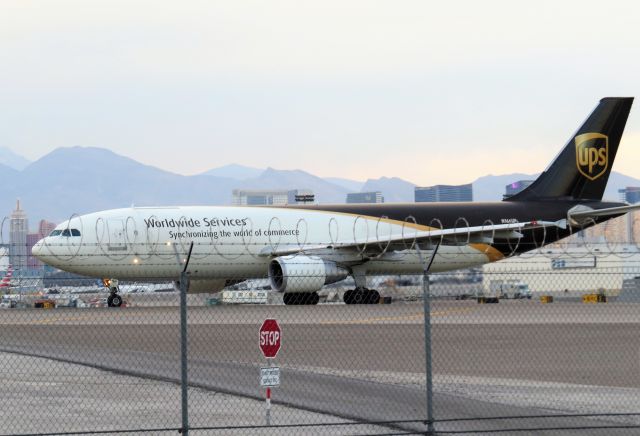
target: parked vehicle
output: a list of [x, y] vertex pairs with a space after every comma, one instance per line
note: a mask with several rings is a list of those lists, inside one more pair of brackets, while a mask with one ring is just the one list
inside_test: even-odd
[[0, 301], [0, 308], [14, 308], [18, 305], [17, 304], [16, 300], [8, 297], [9, 296], [3, 296], [1, 300]]
[[49, 299], [38, 299], [40, 300], [35, 300], [34, 304], [34, 308], [51, 309], [55, 308], [57, 303], [53, 300]]
[[499, 279], [489, 281], [488, 289], [484, 289], [480, 296], [487, 298], [508, 299], [531, 299], [532, 295], [527, 283], [525, 283], [518, 279], [507, 279], [505, 280]]

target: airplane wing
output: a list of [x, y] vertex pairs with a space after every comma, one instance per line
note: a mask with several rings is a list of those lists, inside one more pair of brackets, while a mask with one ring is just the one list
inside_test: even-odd
[[323, 244], [306, 244], [266, 247], [260, 252], [260, 256], [267, 256], [274, 257], [290, 255], [304, 252], [308, 254], [317, 251], [323, 251], [329, 249], [355, 249], [362, 252], [371, 250], [384, 252], [393, 249], [410, 249], [417, 243], [437, 244], [439, 242], [443, 245], [465, 245], [471, 243], [491, 243], [495, 240], [519, 239], [523, 237], [522, 231], [540, 228], [546, 228], [553, 227], [566, 228], [566, 219], [555, 222], [545, 221], [531, 221], [527, 222], [442, 229], [435, 229], [427, 231], [407, 231], [408, 234], [386, 236], [378, 238], [363, 238], [352, 241]]

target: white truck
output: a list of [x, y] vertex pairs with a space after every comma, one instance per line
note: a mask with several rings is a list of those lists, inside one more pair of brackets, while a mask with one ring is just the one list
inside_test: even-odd
[[0, 302], [0, 308], [9, 308], [7, 309], [16, 308], [24, 308], [27, 306], [21, 295], [17, 294], [6, 294], [2, 296]]
[[517, 279], [493, 279], [488, 282], [488, 288], [486, 285], [483, 293], [478, 296], [479, 302], [481, 298], [485, 301], [492, 302], [496, 302], [500, 299], [531, 299], [532, 295], [527, 283]]

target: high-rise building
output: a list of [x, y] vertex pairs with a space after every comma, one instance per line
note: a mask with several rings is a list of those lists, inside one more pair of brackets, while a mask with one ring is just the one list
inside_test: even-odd
[[9, 251], [6, 245], [4, 246], [0, 246], [0, 275], [5, 275], [8, 270], [10, 269], [9, 267], [10, 263], [9, 256]]
[[27, 233], [26, 238], [26, 253], [27, 257], [26, 266], [27, 270], [33, 270], [43, 268], [43, 263], [32, 255], [32, 248], [38, 241], [47, 236], [56, 228], [56, 224], [45, 220], [40, 220], [37, 233]]
[[625, 187], [627, 188], [617, 190], [619, 194], [621, 200], [632, 204], [640, 202], [640, 187]]
[[348, 193], [346, 199], [346, 203], [384, 203], [384, 198], [379, 190], [372, 192]]
[[27, 266], [27, 244], [28, 222], [27, 216], [24, 210], [21, 209], [20, 204], [20, 200], [17, 200], [16, 208], [12, 213], [10, 217], [10, 261], [16, 271], [24, 271]]
[[505, 189], [505, 193], [503, 198], [508, 198], [520, 192], [530, 185], [535, 181], [533, 180], [520, 180], [506, 185]]
[[39, 234], [40, 238], [40, 239], [45, 237], [49, 235], [55, 228], [56, 224], [43, 219], [39, 222], [38, 236]]
[[232, 193], [233, 197], [232, 203], [234, 206], [247, 205], [251, 206], [256, 205], [275, 205], [296, 204], [296, 195], [300, 198], [310, 198], [307, 196], [313, 196], [313, 191], [306, 189], [282, 190], [256, 190], [234, 189]]
[[41, 239], [42, 239], [39, 233], [28, 233], [26, 238], [27, 252], [27, 269], [38, 269], [44, 266], [42, 262], [32, 255], [32, 249], [35, 244]]
[[454, 202], [473, 201], [472, 184], [466, 184], [464, 185], [437, 185], [429, 187], [415, 187], [415, 202]]

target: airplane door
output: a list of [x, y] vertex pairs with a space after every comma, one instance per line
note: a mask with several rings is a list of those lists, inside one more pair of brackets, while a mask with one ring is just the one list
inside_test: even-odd
[[108, 251], [125, 251], [127, 250], [124, 221], [121, 219], [110, 219], [107, 221], [108, 241], [107, 247]]

